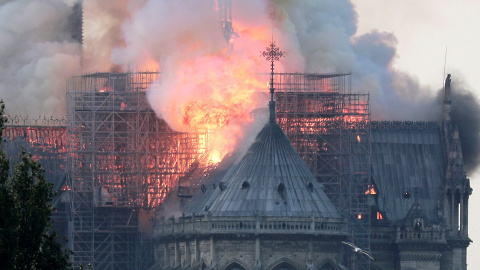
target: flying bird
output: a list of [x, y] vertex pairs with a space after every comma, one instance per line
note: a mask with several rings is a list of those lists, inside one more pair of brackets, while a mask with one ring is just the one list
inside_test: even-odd
[[361, 249], [353, 244], [354, 243], [346, 242], [342, 241], [342, 243], [347, 245], [353, 248], [354, 250], [354, 252], [363, 254], [369, 257], [371, 260], [376, 261], [376, 260], [370, 253], [366, 251]]

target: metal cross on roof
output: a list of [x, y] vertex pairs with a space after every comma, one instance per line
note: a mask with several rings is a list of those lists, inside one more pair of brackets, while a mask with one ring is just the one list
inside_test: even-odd
[[270, 45], [266, 48], [266, 50], [262, 52], [262, 56], [266, 58], [267, 61], [279, 61], [280, 59], [280, 57], [284, 57], [284, 52], [282, 51], [280, 51], [279, 47], [276, 46], [275, 42], [272, 41]]
[[273, 40], [272, 41], [265, 51], [261, 52], [262, 56], [268, 61], [271, 61], [271, 74], [270, 89], [271, 99], [269, 103], [270, 113], [270, 123], [275, 123], [275, 111], [274, 90], [275, 92], [274, 83], [274, 62], [280, 60], [280, 57], [284, 57], [284, 52], [279, 49], [276, 45]]

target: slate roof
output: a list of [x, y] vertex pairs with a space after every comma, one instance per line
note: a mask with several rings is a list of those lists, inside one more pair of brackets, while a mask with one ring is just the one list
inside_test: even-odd
[[372, 122], [371, 139], [371, 148], [372, 177], [378, 193], [378, 207], [388, 219], [395, 223], [400, 223], [406, 216], [416, 199], [425, 211], [430, 221], [434, 223], [438, 222], [437, 205], [441, 195], [441, 187], [445, 173], [445, 157], [441, 135], [441, 130], [435, 122]]
[[[285, 217], [306, 217], [341, 218], [336, 209], [327, 197], [323, 190], [323, 185], [318, 183], [276, 122], [269, 122], [264, 126], [243, 158], [226, 172], [224, 177], [211, 180], [208, 186], [215, 184], [217, 188], [213, 190], [201, 191], [192, 199], [193, 204], [183, 209], [186, 213], [209, 214], [219, 217], [245, 217], [250, 216]], [[221, 184], [222, 188], [217, 187]]]

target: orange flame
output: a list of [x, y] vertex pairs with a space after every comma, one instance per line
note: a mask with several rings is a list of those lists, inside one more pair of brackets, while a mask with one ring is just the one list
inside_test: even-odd
[[[221, 28], [211, 29], [212, 33], [218, 31], [218, 40], [205, 39], [193, 32], [188, 31], [177, 36], [171, 53], [166, 57], [162, 57], [160, 62], [151, 61], [153, 65], [157, 64], [161, 67], [162, 73], [161, 80], [151, 87], [149, 92], [149, 102], [154, 110], [175, 130], [183, 132], [207, 132], [206, 149], [211, 157], [210, 162], [217, 163], [228, 153], [234, 150], [238, 143], [244, 136], [244, 131], [247, 125], [253, 123], [252, 110], [261, 107], [266, 107], [268, 103], [266, 97], [259, 99], [257, 93], [266, 92], [265, 82], [258, 79], [257, 72], [269, 72], [269, 64], [261, 57], [259, 52], [267, 46], [271, 41], [272, 30], [270, 26], [270, 19], [266, 16], [259, 21], [252, 22], [250, 14], [233, 11], [238, 15], [233, 22], [235, 32], [242, 38], [236, 39], [233, 46], [224, 40]], [[278, 63], [277, 70], [281, 70], [281, 63]]]
[[165, 71], [162, 82], [158, 85], [160, 92], [175, 89], [175, 94], [165, 95], [158, 99], [162, 106], [162, 116], [172, 128], [183, 132], [208, 131], [207, 149], [211, 154], [210, 162], [217, 163], [228, 153], [232, 151], [243, 135], [243, 125], [253, 122], [251, 111], [259, 106], [265, 106], [266, 102], [263, 104], [258, 101], [255, 94], [266, 89], [264, 83], [259, 80], [254, 72], [252, 61], [231, 55], [227, 56], [207, 56], [190, 61], [181, 62], [176, 72]]
[[365, 191], [365, 195], [366, 194], [376, 195], [377, 193], [373, 184], [372, 185], [368, 185], [368, 189], [369, 190]]

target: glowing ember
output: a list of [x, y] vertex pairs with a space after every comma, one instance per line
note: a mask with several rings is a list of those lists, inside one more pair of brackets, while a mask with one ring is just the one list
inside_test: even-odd
[[110, 87], [108, 86], [105, 87], [97, 91], [100, 92], [101, 92], [101, 93], [113, 91], [114, 90]]
[[217, 152], [216, 152], [212, 154], [210, 160], [213, 163], [218, 163], [222, 160], [223, 156], [222, 156]]

